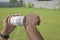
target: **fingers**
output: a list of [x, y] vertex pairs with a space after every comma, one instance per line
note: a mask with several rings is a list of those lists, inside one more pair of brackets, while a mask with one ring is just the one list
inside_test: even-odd
[[[11, 25], [10, 22], [10, 18], [14, 16], [20, 16], [20, 14], [13, 14], [12, 16], [11, 14], [8, 20], [9, 25]], [[13, 26], [13, 25], [12, 24], [12, 26]]]
[[4, 22], [8, 22], [8, 18], [10, 17], [9, 13], [8, 16], [7, 15], [3, 21]]
[[8, 19], [13, 16], [20, 16], [20, 14], [9, 15], [8, 13], [8, 16], [5, 17], [3, 21], [4, 22], [8, 22]]
[[14, 16], [20, 16], [20, 14], [13, 14], [15, 15], [11, 15]]
[[14, 15], [10, 15], [10, 17], [15, 16], [20, 16], [20, 14], [12, 14]]

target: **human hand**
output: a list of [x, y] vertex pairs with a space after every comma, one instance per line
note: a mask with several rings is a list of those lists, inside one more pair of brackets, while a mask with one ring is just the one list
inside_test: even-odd
[[33, 25], [39, 25], [40, 23], [40, 17], [35, 14], [27, 14], [25, 17], [25, 22], [24, 23], [26, 27], [28, 24]]
[[[16, 28], [16, 26], [10, 25], [8, 21], [10, 20], [8, 19], [12, 16], [10, 15], [8, 15], [8, 16], [4, 18], [3, 23], [3, 28], [1, 32], [1, 34], [8, 35]], [[17, 14], [13, 14], [15, 15], [11, 15], [14, 16], [19, 16]]]

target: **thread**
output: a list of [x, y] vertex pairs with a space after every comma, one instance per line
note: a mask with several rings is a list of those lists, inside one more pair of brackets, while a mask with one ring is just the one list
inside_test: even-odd
[[21, 26], [23, 25], [23, 22], [24, 16], [14, 16], [10, 18], [10, 22], [12, 25]]

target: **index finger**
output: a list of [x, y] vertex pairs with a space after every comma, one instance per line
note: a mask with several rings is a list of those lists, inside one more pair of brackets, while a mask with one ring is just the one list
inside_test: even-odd
[[10, 17], [9, 13], [8, 16], [5, 17], [4, 21], [7, 22], [9, 17]]

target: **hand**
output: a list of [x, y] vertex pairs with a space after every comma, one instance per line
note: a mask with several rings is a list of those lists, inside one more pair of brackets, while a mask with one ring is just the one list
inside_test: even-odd
[[[1, 32], [1, 34], [8, 35], [16, 28], [16, 26], [10, 25], [8, 22], [8, 21], [11, 16], [9, 15], [6, 17], [5, 18], [3, 21], [3, 28]], [[15, 15], [11, 15], [14, 16], [18, 16], [16, 13]]]
[[25, 26], [29, 24], [34, 25], [39, 25], [40, 23], [40, 17], [35, 14], [27, 14], [25, 17], [25, 24], [24, 22]]
[[27, 14], [24, 19], [25, 21], [24, 20], [25, 28], [26, 32], [30, 40], [43, 40], [42, 36], [41, 35], [37, 29], [36, 26], [37, 25], [41, 24], [40, 23], [40, 17], [35, 14]]

